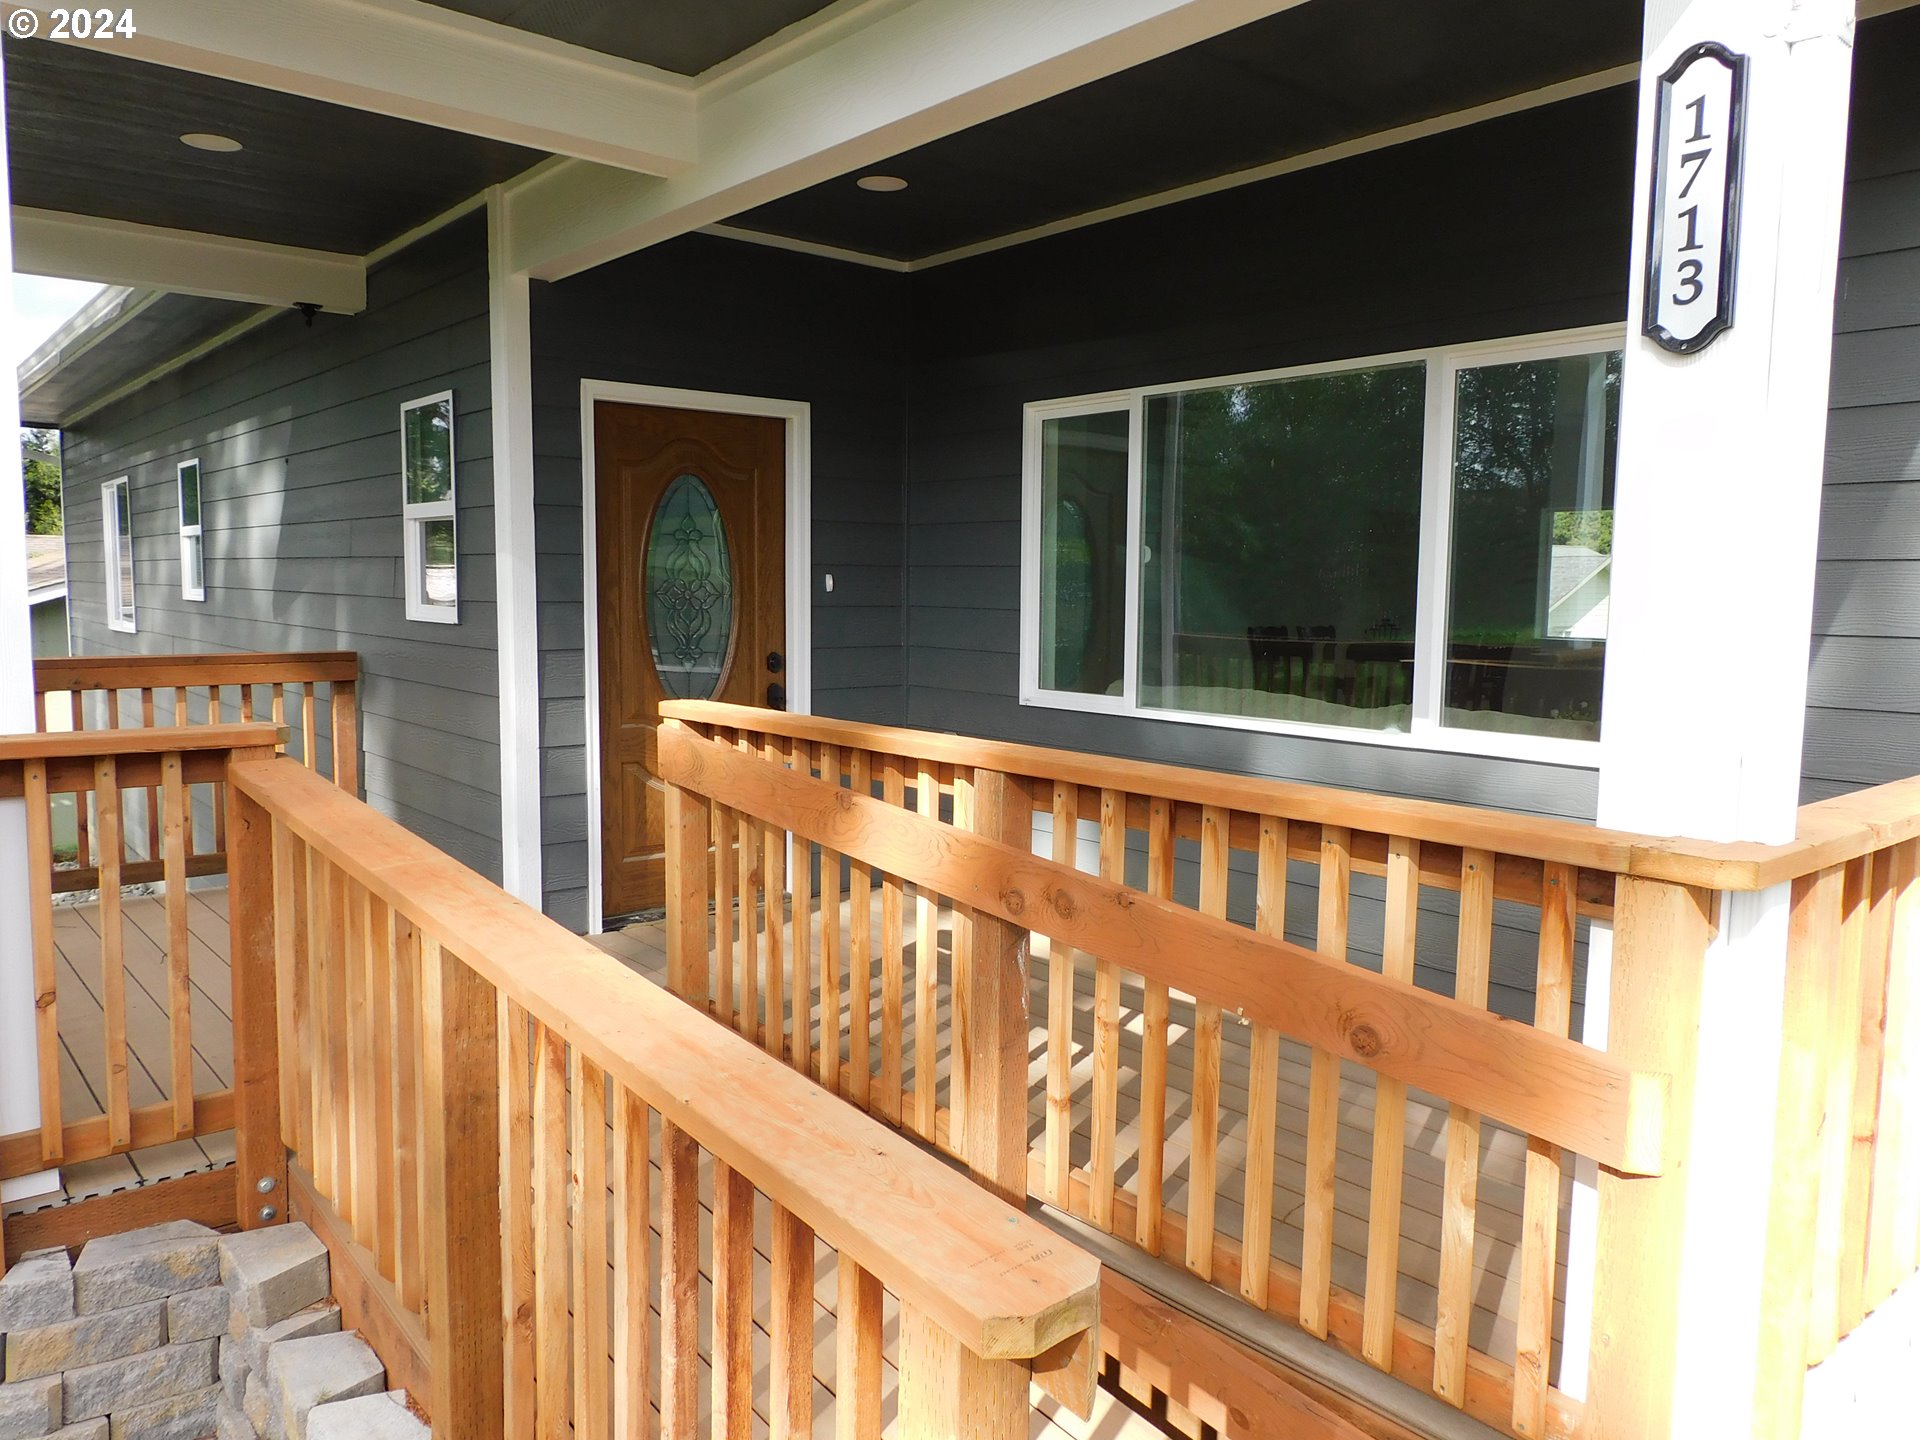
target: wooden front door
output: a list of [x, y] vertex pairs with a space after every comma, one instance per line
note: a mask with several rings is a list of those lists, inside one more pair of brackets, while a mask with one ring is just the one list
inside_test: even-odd
[[659, 707], [664, 698], [712, 699], [759, 705], [785, 693], [769, 689], [784, 684], [785, 423], [780, 419], [598, 401], [594, 418], [601, 787], [602, 916], [609, 919], [664, 905], [664, 789], [656, 777]]

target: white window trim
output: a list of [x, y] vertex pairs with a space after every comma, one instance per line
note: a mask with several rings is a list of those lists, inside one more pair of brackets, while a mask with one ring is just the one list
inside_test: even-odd
[[[129, 533], [132, 527], [130, 478], [124, 475], [101, 485], [106, 614], [108, 629], [123, 633], [137, 633], [137, 578], [133, 587], [135, 599], [122, 609], [119, 582], [119, 552], [121, 538], [118, 520], [117, 490], [127, 490]], [[126, 538], [131, 541], [131, 532]]]
[[[1443, 725], [1438, 657], [1445, 653], [1452, 510], [1454, 378], [1460, 369], [1495, 363], [1558, 358], [1625, 346], [1625, 325], [1612, 324], [1167, 383], [1028, 403], [1024, 408], [1021, 559], [1020, 704], [1031, 706], [1394, 748], [1527, 760], [1598, 769], [1604, 742], [1477, 731]], [[1139, 604], [1144, 402], [1150, 396], [1409, 363], [1426, 364], [1427, 394], [1422, 466], [1412, 729], [1398, 732], [1157, 708], [1139, 703]], [[1039, 680], [1042, 428], [1046, 420], [1122, 410], [1129, 412], [1128, 537], [1124, 605], [1127, 643], [1120, 696], [1086, 695], [1042, 689]]]
[[[177, 504], [180, 526], [181, 592], [183, 600], [202, 602], [206, 600], [205, 577], [204, 513], [204, 470], [197, 456], [178, 463], [176, 468]], [[196, 496], [200, 520], [189, 526], [184, 511], [184, 472], [190, 467], [196, 469]], [[191, 585], [190, 543], [193, 539], [201, 541], [201, 585]]]
[[[453, 393], [450, 389], [406, 401], [401, 407], [401, 462], [400, 477], [403, 526], [403, 581], [406, 619], [430, 623], [453, 624], [459, 623], [457, 487], [457, 456], [452, 425], [449, 429], [450, 492], [447, 500], [417, 503], [407, 500], [406, 451], [406, 417], [411, 411], [445, 402], [453, 410]], [[455, 603], [451, 606], [429, 605], [424, 597], [420, 521], [445, 518], [453, 523], [456, 576]]]

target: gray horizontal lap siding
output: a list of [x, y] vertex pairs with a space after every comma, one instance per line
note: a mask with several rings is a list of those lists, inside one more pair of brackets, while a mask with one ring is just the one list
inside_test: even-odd
[[902, 615], [907, 378], [906, 276], [696, 234], [649, 249], [562, 282], [533, 287], [534, 425], [545, 905], [549, 913], [578, 929], [586, 920], [588, 842], [584, 606], [593, 602], [583, 557], [580, 383], [583, 378], [804, 401], [811, 406], [813, 710], [845, 718], [898, 723], [906, 717]]
[[[499, 761], [487, 277], [484, 227], [477, 218], [452, 225], [381, 265], [369, 277], [369, 308], [358, 316], [281, 317], [70, 428], [63, 438], [75, 653], [351, 649], [359, 653], [363, 782], [369, 803], [493, 879], [500, 875]], [[398, 409], [405, 400], [446, 389], [455, 392], [460, 624], [409, 622], [403, 608]], [[99, 486], [128, 474], [134, 518], [138, 634], [107, 628]], [[207, 600], [181, 599], [175, 466], [194, 456], [201, 460]]]
[[1887, 123], [1882, 113], [1908, 114], [1876, 38], [1920, 31], [1920, 16], [1910, 13], [1869, 22], [1861, 28], [1837, 290], [1825, 478], [1817, 565], [1802, 784], [1802, 799], [1813, 800], [1920, 773], [1920, 150], [1912, 143], [1910, 118]]

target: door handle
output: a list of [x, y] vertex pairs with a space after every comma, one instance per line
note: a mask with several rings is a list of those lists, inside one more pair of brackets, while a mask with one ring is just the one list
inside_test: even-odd
[[770, 682], [766, 689], [766, 708], [784, 711], [786, 707], [786, 692], [784, 686], [778, 682]]

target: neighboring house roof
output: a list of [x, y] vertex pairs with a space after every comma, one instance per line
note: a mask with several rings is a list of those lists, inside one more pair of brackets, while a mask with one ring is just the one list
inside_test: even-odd
[[66, 598], [67, 589], [64, 536], [30, 535], [26, 537], [29, 605], [37, 605]]
[[1556, 609], [1590, 580], [1609, 569], [1612, 556], [1582, 546], [1557, 544], [1552, 547], [1550, 574], [1549, 609]]

